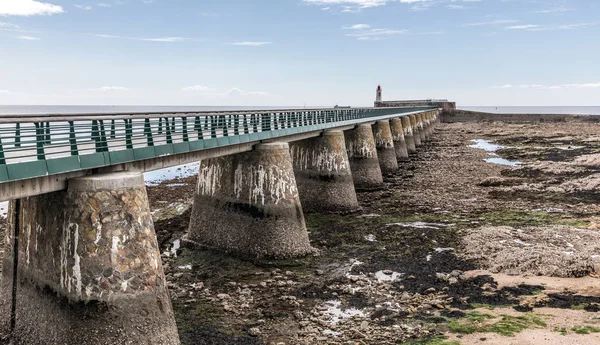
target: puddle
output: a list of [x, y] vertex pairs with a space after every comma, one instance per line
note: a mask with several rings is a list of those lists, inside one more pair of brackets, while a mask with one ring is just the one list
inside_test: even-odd
[[495, 152], [499, 150], [505, 148], [509, 148], [501, 145], [493, 144], [491, 141], [482, 139], [476, 139], [471, 141], [475, 143], [475, 144], [469, 146], [469, 147], [478, 149], [482, 149], [486, 151], [487, 152]]
[[401, 278], [404, 274], [403, 273], [393, 272], [383, 271], [379, 271], [374, 274], [376, 279], [380, 282], [387, 281], [391, 281], [389, 282], [395, 281]]
[[342, 320], [349, 319], [355, 317], [360, 317], [364, 318], [366, 315], [364, 311], [354, 308], [349, 308], [342, 310], [341, 305], [341, 301], [337, 300], [325, 301], [325, 305], [328, 309], [324, 313], [330, 316], [329, 322], [332, 324], [338, 324]]
[[186, 265], [176, 267], [179, 269], [186, 270], [192, 270], [192, 265], [190, 264]]
[[521, 163], [522, 162], [514, 161], [510, 161], [506, 159], [502, 158], [489, 158], [483, 160], [489, 163], [503, 165], [507, 166], [516, 167], [520, 165]]
[[158, 185], [164, 181], [179, 178], [184, 178], [192, 176], [198, 174], [199, 168], [199, 163], [191, 163], [172, 167], [164, 169], [157, 170], [144, 173], [145, 184], [148, 186], [154, 186]]
[[178, 250], [181, 248], [181, 240], [179, 239], [175, 239], [177, 240], [174, 240], [173, 244], [169, 251], [164, 252], [163, 255], [167, 257], [174, 256], [176, 259]]
[[449, 224], [436, 223], [416, 222], [411, 222], [409, 223], [397, 223], [387, 224], [385, 225], [389, 227], [392, 226], [396, 226], [407, 227], [423, 229], [439, 229], [445, 227], [451, 227], [457, 225], [453, 223]]
[[490, 156], [490, 158], [484, 159], [485, 162], [493, 164], [506, 165], [504, 166], [516, 167], [522, 163], [518, 161], [510, 161], [506, 159], [498, 157], [498, 156], [495, 152], [501, 149], [510, 147], [494, 144], [490, 140], [479, 139], [475, 139], [471, 141], [476, 143], [468, 147], [485, 150]]
[[377, 214], [367, 214], [363, 215], [360, 215], [355, 217], [360, 219], [367, 218], [365, 219], [374, 218], [381, 217], [381, 215]]

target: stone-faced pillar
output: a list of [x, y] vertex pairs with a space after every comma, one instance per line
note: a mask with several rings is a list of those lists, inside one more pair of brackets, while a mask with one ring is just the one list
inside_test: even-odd
[[383, 188], [383, 180], [376, 147], [371, 125], [366, 124], [362, 124], [353, 129], [345, 132], [346, 146], [354, 183], [356, 189], [365, 190]]
[[404, 161], [408, 160], [409, 155], [403, 129], [402, 120], [399, 118], [394, 118], [390, 120], [390, 125], [395, 148], [396, 152], [396, 157], [398, 161]]
[[343, 131], [332, 130], [323, 132], [322, 136], [289, 143], [296, 181], [302, 206], [304, 212], [347, 212], [359, 209], [358, 203], [347, 153]]
[[413, 132], [413, 129], [410, 116], [403, 116], [399, 119], [401, 119], [404, 133], [404, 136], [408, 152], [410, 153], [414, 153], [418, 150], [416, 150], [415, 140]]
[[372, 127], [379, 161], [382, 174], [388, 174], [396, 172], [398, 170], [398, 166], [392, 133], [391, 130], [389, 120], [383, 120], [381, 121], [377, 121]]
[[196, 193], [186, 242], [211, 249], [251, 258], [288, 258], [306, 255], [315, 251], [310, 245], [295, 178], [288, 144], [277, 142], [256, 145], [253, 151], [204, 160], [201, 162]]
[[424, 143], [427, 139], [425, 128], [424, 115], [423, 113], [420, 113], [416, 115], [417, 125], [419, 132], [421, 143]]
[[[18, 234], [17, 295], [15, 307], [16, 324], [12, 336], [15, 344], [41, 345], [46, 344], [180, 344], [167, 288], [142, 173], [114, 173], [70, 179], [67, 190], [21, 199], [18, 211], [12, 201], [10, 212], [12, 230], [7, 231], [7, 244], [14, 244], [13, 230], [18, 217]], [[9, 245], [4, 261], [3, 281], [12, 280], [14, 248]], [[2, 309], [11, 304], [10, 291], [5, 290], [3, 283]]]
[[413, 132], [413, 135], [416, 148], [422, 145], [420, 130], [421, 132], [419, 125], [418, 127], [418, 122], [417, 115], [412, 114], [414, 115], [409, 115]]

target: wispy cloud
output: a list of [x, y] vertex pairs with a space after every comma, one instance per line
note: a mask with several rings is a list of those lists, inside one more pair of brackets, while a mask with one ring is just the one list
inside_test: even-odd
[[573, 10], [568, 8], [562, 7], [556, 7], [558, 8], [554, 8], [543, 10], [536, 11], [533, 13], [549, 14], [553, 14], [564, 13], [570, 11], [572, 11]]
[[367, 29], [371, 27], [370, 25], [366, 24], [354, 24], [356, 25], [346, 26], [342, 27], [342, 29], [356, 30]]
[[597, 23], [576, 23], [574, 24], [566, 24], [555, 26], [544, 26], [532, 24], [522, 25], [518, 25], [505, 27], [506, 30], [517, 30], [538, 31], [561, 30], [571, 30], [584, 27], [593, 26]]
[[32, 0], [0, 0], [0, 16], [23, 16], [46, 15], [52, 15], [64, 12], [63, 7], [49, 3]]
[[493, 88], [497, 88], [506, 89], [511, 88], [534, 89], [546, 89], [550, 90], [561, 89], [568, 89], [579, 88], [577, 89], [586, 88], [600, 88], [600, 82], [595, 83], [585, 83], [563, 84], [550, 85], [538, 84], [522, 84], [514, 86], [512, 84], [508, 84], [501, 86], [493, 86]]
[[23, 40], [36, 41], [40, 40], [41, 39], [36, 37], [30, 36], [18, 36], [15, 38]]
[[462, 24], [461, 26], [465, 27], [478, 26], [494, 25], [503, 24], [519, 23], [519, 20], [508, 19], [505, 19], [503, 20], [497, 20], [487, 21], [468, 23]]
[[269, 41], [240, 41], [238, 42], [232, 42], [224, 43], [225, 45], [242, 46], [259, 46], [270, 45], [273, 43]]
[[534, 29], [538, 29], [541, 27], [538, 25], [529, 24], [525, 25], [521, 25], [509, 26], [504, 29], [511, 30], [527, 30]]
[[92, 6], [79, 4], [74, 4], [73, 6], [79, 9], [86, 10], [88, 11], [92, 9]]
[[102, 87], [89, 89], [89, 91], [100, 92], [122, 92], [129, 91], [130, 89], [125, 87], [119, 86], [104, 86]]
[[152, 37], [148, 38], [140, 37], [131, 37], [114, 35], [98, 34], [90, 34], [93, 36], [110, 39], [136, 40], [138, 41], [159, 42], [179, 42], [183, 41], [192, 40], [192, 39], [184, 37]]
[[195, 85], [182, 88], [182, 92], [194, 92], [206, 97], [228, 97], [261, 96], [270, 96], [271, 94], [267, 92], [259, 91], [246, 91], [235, 87], [228, 89], [219, 89], [210, 87], [203, 85]]

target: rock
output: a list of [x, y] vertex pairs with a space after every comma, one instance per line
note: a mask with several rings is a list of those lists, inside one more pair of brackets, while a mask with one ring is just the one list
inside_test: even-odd
[[248, 333], [252, 336], [257, 337], [261, 335], [261, 332], [259, 328], [257, 328], [259, 327], [249, 328]]

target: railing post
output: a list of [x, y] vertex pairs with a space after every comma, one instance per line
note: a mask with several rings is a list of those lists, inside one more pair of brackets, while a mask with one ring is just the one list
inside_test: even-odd
[[0, 136], [0, 165], [5, 165], [6, 163], [4, 151], [1, 138]]
[[169, 118], [165, 118], [165, 124], [166, 136], [166, 140], [167, 144], [172, 144], [173, 142], [172, 138], [172, 134], [171, 130], [172, 128], [170, 124], [169, 123]]
[[171, 130], [172, 134], [175, 134], [176, 132], [176, 118], [174, 117], [172, 117], [172, 126]]
[[234, 131], [234, 135], [239, 135], [239, 115], [234, 115], [234, 121], [233, 125]]
[[42, 123], [37, 122], [35, 123], [36, 131], [36, 139], [37, 155], [37, 159], [39, 160], [43, 160], [45, 159], [44, 146], [44, 139], [45, 141], [44, 132], [44, 124]]
[[217, 125], [215, 122], [214, 116], [210, 116], [210, 126], [211, 138], [217, 138], [217, 132], [216, 134], [217, 127], [216, 129]]
[[158, 134], [161, 135], [162, 135], [163, 129], [163, 123], [162, 118], [159, 118], [158, 129]]
[[46, 122], [46, 134], [45, 143], [47, 144], [51, 144], [51, 137], [50, 130], [50, 126], [49, 122]]
[[91, 132], [91, 136], [93, 139], [95, 143], [95, 147], [96, 153], [102, 152], [102, 146], [100, 142], [100, 136], [98, 122], [97, 120], [92, 120]]
[[21, 142], [20, 144], [21, 138], [20, 139], [21, 132], [20, 127], [20, 123], [17, 123], [16, 126], [15, 136], [14, 145], [16, 147], [21, 147]]
[[251, 116], [251, 120], [253, 129], [253, 133], [257, 133], [258, 131], [258, 118], [257, 114], [252, 114]]
[[70, 146], [71, 156], [76, 156], [79, 154], [77, 144], [75, 130], [73, 121], [69, 121], [69, 138]]
[[152, 147], [150, 146], [154, 146], [153, 138], [152, 133], [150, 121], [150, 119], [146, 118], [144, 124], [144, 133], [147, 137], [147, 146]]
[[247, 119], [247, 115], [245, 114], [244, 113], [243, 118], [244, 134], [249, 134], [249, 129]]
[[183, 137], [183, 141], [188, 143], [189, 139], [187, 127], [187, 117], [182, 117], [182, 125], [183, 131], [182, 129]]
[[105, 129], [103, 120], [99, 120], [100, 124], [100, 139], [101, 147], [103, 152], [108, 152], [108, 147]]
[[115, 139], [116, 137], [116, 131], [115, 120], [111, 120], [111, 128], [110, 137], [111, 139]]
[[130, 119], [128, 120], [126, 119], [124, 120], [125, 124], [126, 144], [126, 149], [133, 149], [132, 136], [132, 120]]

